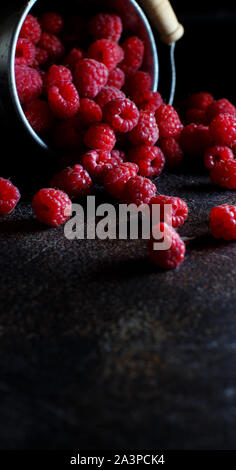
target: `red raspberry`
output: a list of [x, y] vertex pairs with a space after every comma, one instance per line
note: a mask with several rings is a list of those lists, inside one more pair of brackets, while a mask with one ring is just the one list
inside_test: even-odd
[[27, 66], [21, 66], [15, 65], [15, 76], [16, 86], [20, 102], [23, 104], [34, 99], [38, 98], [42, 91], [43, 82], [39, 74], [36, 70], [31, 68]]
[[209, 224], [212, 235], [216, 238], [222, 238], [226, 240], [236, 240], [236, 205], [229, 205], [225, 204], [220, 206], [214, 207], [211, 211], [210, 216], [210, 220]]
[[206, 114], [206, 110], [202, 109], [195, 108], [191, 108], [186, 111], [186, 123], [193, 123], [206, 125], [208, 124], [208, 120]]
[[0, 215], [3, 215], [11, 213], [13, 211], [21, 196], [19, 191], [17, 187], [14, 186], [11, 181], [8, 180], [0, 177]]
[[188, 216], [188, 212], [189, 212], [187, 204], [181, 199], [177, 197], [174, 197], [162, 195], [158, 195], [151, 199], [150, 204], [153, 205], [160, 205], [160, 222], [164, 222], [164, 209], [165, 205], [171, 205], [172, 207], [172, 216], [171, 221], [167, 222], [168, 223], [169, 223], [175, 228], [182, 226], [186, 220]]
[[123, 71], [119, 68], [112, 69], [109, 73], [107, 85], [110, 86], [120, 89], [122, 88], [125, 82], [125, 75]]
[[33, 199], [33, 208], [37, 219], [42, 223], [55, 227], [64, 223], [71, 215], [72, 208], [72, 204], [69, 196], [60, 190], [58, 190], [51, 188], [45, 188], [36, 193]]
[[55, 12], [44, 12], [41, 18], [41, 26], [44, 32], [50, 33], [56, 35], [58, 35], [61, 31], [63, 27], [64, 21], [61, 15]]
[[148, 145], [155, 145], [159, 137], [159, 131], [156, 122], [154, 114], [150, 112], [141, 111], [138, 123], [136, 127], [131, 131], [130, 136], [130, 140], [133, 146], [137, 146], [145, 144]]
[[32, 127], [36, 133], [41, 134], [48, 132], [52, 128], [53, 122], [53, 115], [51, 111], [47, 102], [39, 99], [26, 103], [24, 107], [24, 112], [27, 119]]
[[32, 66], [36, 68], [37, 67], [44, 64], [48, 61], [49, 55], [47, 51], [46, 50], [39, 47], [35, 47], [35, 55], [34, 59], [32, 63]]
[[74, 85], [70, 82], [57, 86], [53, 86], [49, 88], [48, 95], [48, 102], [51, 109], [53, 113], [57, 118], [61, 119], [65, 119], [70, 118], [76, 115], [77, 111], [78, 111], [80, 102], [78, 93]]
[[138, 147], [134, 147], [129, 150], [128, 156], [131, 161], [138, 164], [139, 168], [139, 172], [141, 176], [147, 177], [151, 177], [160, 175], [164, 167], [165, 163], [165, 158], [160, 148], [153, 146], [143, 145]]
[[226, 113], [227, 114], [220, 114], [215, 117], [212, 121], [209, 128], [213, 141], [217, 144], [231, 147], [236, 144], [236, 117]]
[[172, 106], [168, 105], [162, 104], [157, 110], [155, 114], [156, 119], [159, 129], [159, 133], [161, 138], [175, 137], [176, 138], [179, 136], [183, 128], [183, 126], [178, 115], [178, 114]]
[[221, 146], [217, 145], [219, 146], [213, 146], [206, 150], [204, 158], [205, 166], [209, 169], [213, 168], [215, 164], [221, 161], [233, 160], [234, 159], [234, 155], [232, 151], [229, 147]]
[[28, 14], [22, 26], [19, 37], [20, 36], [22, 38], [29, 39], [33, 44], [37, 44], [39, 42], [41, 35], [41, 28], [39, 23], [35, 17], [30, 14]]
[[125, 98], [125, 94], [120, 90], [114, 87], [109, 86], [105, 86], [96, 97], [96, 101], [102, 109], [107, 103], [108, 103], [113, 100], [119, 98]]
[[48, 33], [42, 33], [39, 43], [39, 46], [47, 51], [49, 55], [49, 59], [53, 61], [57, 61], [61, 59], [63, 57], [64, 53], [64, 47], [62, 43], [58, 37], [52, 34]]
[[123, 163], [118, 166], [110, 170], [107, 174], [104, 179], [104, 187], [108, 193], [109, 193], [114, 197], [118, 199], [123, 197], [126, 184], [130, 178], [136, 176], [138, 171], [138, 166], [133, 163]]
[[140, 110], [147, 111], [155, 113], [156, 110], [163, 104], [163, 100], [159, 92], [153, 92], [149, 90], [145, 90], [147, 91], [140, 92], [135, 95], [134, 96], [134, 101], [138, 106]]
[[107, 151], [101, 150], [94, 150], [85, 154], [82, 158], [82, 162], [84, 167], [88, 172], [92, 178], [99, 182], [103, 182], [104, 178], [108, 172], [108, 171], [122, 163], [122, 158], [113, 154]]
[[[155, 265], [161, 268], [166, 269], [174, 269], [180, 265], [183, 261], [185, 256], [186, 249], [185, 244], [181, 239], [177, 232], [174, 229], [174, 228], [165, 223], [159, 223], [153, 230], [153, 235], [151, 238], [149, 245], [149, 254], [152, 261]], [[167, 250], [155, 250], [155, 243], [161, 242], [158, 241], [160, 232], [165, 232], [165, 238], [170, 241], [171, 247]]]
[[99, 150], [105, 150], [110, 151], [114, 148], [116, 141], [115, 133], [114, 132], [108, 124], [100, 123], [95, 124], [91, 125], [85, 134], [84, 139], [84, 141], [85, 145], [92, 149]]
[[125, 41], [122, 46], [124, 53], [124, 59], [120, 65], [120, 68], [128, 75], [132, 74], [138, 70], [142, 65], [144, 56], [144, 44], [138, 37], [134, 36], [125, 40]]
[[126, 98], [122, 98], [120, 99], [115, 99], [106, 104], [103, 111], [104, 120], [109, 123], [116, 132], [126, 133], [132, 130], [137, 124], [139, 120], [139, 112], [136, 106], [133, 102]]
[[111, 151], [111, 156], [113, 157], [122, 163], [125, 162], [126, 162], [126, 155], [124, 151], [118, 150], [116, 149]]
[[75, 83], [80, 95], [86, 98], [92, 98], [96, 97], [101, 90], [106, 84], [108, 79], [108, 70], [105, 65], [92, 59], [81, 59], [76, 65], [74, 75]]
[[212, 104], [208, 107], [207, 112], [207, 117], [210, 123], [217, 115], [218, 115], [222, 113], [226, 113], [230, 114], [235, 117], [236, 115], [236, 110], [235, 106], [226, 99], [225, 98], [212, 102]]
[[108, 71], [110, 71], [116, 68], [117, 64], [121, 62], [124, 58], [124, 54], [122, 49], [116, 42], [105, 39], [100, 39], [95, 42], [89, 47], [88, 52], [88, 57], [102, 63], [107, 67]]
[[35, 47], [31, 41], [27, 39], [21, 38], [19, 38], [17, 42], [15, 57], [15, 64], [20, 65], [32, 65], [33, 62], [35, 57], [36, 51]]
[[50, 87], [54, 86], [58, 87], [67, 83], [71, 83], [73, 79], [71, 72], [69, 69], [61, 65], [52, 65], [49, 69], [46, 80], [46, 85], [47, 91]]
[[193, 123], [186, 126], [183, 130], [181, 134], [179, 142], [181, 147], [186, 155], [191, 156], [189, 157], [197, 158], [203, 155], [204, 151], [212, 144], [212, 141], [209, 134], [209, 129], [207, 126], [199, 125]]
[[80, 120], [76, 117], [71, 118], [61, 122], [58, 122], [56, 126], [52, 135], [52, 140], [55, 147], [60, 149], [71, 150], [76, 150], [80, 148], [83, 144], [84, 135], [85, 131], [81, 126]]
[[145, 91], [150, 90], [151, 86], [151, 81], [152, 83], [151, 77], [149, 74], [143, 71], [138, 71], [133, 74], [133, 75], [129, 76], [126, 78], [125, 87], [126, 93], [132, 97], [133, 97], [138, 94]]
[[194, 108], [199, 109], [206, 110], [211, 103], [212, 103], [214, 99], [212, 95], [206, 92], [199, 92], [201, 93], [196, 93], [189, 96], [187, 103], [187, 108], [191, 108], [190, 109]]
[[224, 161], [219, 162], [214, 165], [210, 172], [210, 178], [213, 183], [220, 186], [225, 187], [229, 189], [236, 189], [236, 159], [232, 160]]
[[61, 190], [68, 194], [71, 199], [76, 198], [82, 197], [91, 194], [93, 186], [92, 180], [87, 172], [81, 165], [77, 164], [73, 166], [66, 168], [59, 173], [54, 176], [51, 182], [51, 186]]
[[96, 122], [100, 122], [102, 119], [102, 111], [99, 105], [94, 101], [86, 98], [82, 98], [80, 102], [80, 107], [78, 113], [78, 118], [83, 126], [86, 127]]
[[73, 15], [66, 19], [62, 34], [62, 38], [64, 43], [69, 47], [76, 47], [83, 41], [84, 41], [86, 33], [85, 27], [85, 23], [83, 18], [79, 16], [75, 15]]
[[96, 40], [105, 38], [114, 41], [119, 42], [122, 32], [123, 28], [121, 18], [114, 14], [105, 14], [101, 13], [92, 18], [89, 24], [89, 32], [94, 39]]
[[148, 204], [153, 197], [155, 196], [156, 192], [156, 187], [154, 183], [147, 178], [140, 176], [134, 176], [129, 179], [125, 186], [123, 196], [123, 200], [128, 204], [135, 204], [139, 206], [143, 204]]
[[73, 73], [75, 68], [75, 67], [78, 61], [84, 58], [84, 53], [82, 49], [74, 48], [73, 48], [65, 58], [63, 62], [65, 66], [69, 68]]
[[164, 154], [166, 161], [167, 167], [170, 169], [175, 169], [179, 167], [183, 161], [184, 155], [183, 151], [179, 143], [172, 137], [164, 139], [160, 140], [159, 144]]

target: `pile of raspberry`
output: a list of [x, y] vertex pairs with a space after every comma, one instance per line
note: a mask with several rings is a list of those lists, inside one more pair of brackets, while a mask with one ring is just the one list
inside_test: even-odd
[[[236, 149], [236, 109], [227, 99], [215, 101], [209, 93], [198, 93], [190, 96], [184, 104], [181, 117], [173, 107], [164, 103], [160, 93], [151, 91], [152, 81], [150, 75], [142, 69], [145, 51], [143, 41], [135, 36], [123, 38], [123, 27], [121, 18], [117, 15], [100, 13], [88, 21], [76, 16], [65, 19], [58, 13], [46, 12], [39, 19], [29, 14], [23, 24], [17, 44], [15, 59], [15, 79], [20, 102], [31, 127], [58, 152], [61, 171], [57, 171], [50, 183], [50, 187], [41, 189], [34, 197], [33, 206], [37, 218], [43, 223], [56, 227], [65, 222], [71, 214], [71, 199], [93, 194], [95, 184], [102, 184], [107, 192], [119, 201], [138, 205], [147, 204], [160, 204], [161, 218], [156, 230], [160, 232], [164, 230], [171, 241], [171, 249], [164, 251], [154, 250], [155, 230], [149, 245], [150, 256], [153, 262], [160, 267], [169, 269], [177, 267], [184, 259], [185, 245], [175, 229], [179, 227], [186, 221], [188, 214], [188, 205], [179, 198], [159, 194], [153, 179], [161, 174], [165, 166], [171, 170], [180, 168], [186, 164], [204, 164], [210, 171], [210, 178], [213, 183], [231, 189], [236, 189], [236, 161], [233, 154]], [[210, 228], [214, 236], [235, 239], [235, 206], [228, 206], [211, 214]], [[169, 221], [164, 221], [164, 204], [172, 204], [172, 214]], [[227, 222], [219, 229], [219, 218]], [[1, 208], [1, 189], [0, 185], [0, 212]]]

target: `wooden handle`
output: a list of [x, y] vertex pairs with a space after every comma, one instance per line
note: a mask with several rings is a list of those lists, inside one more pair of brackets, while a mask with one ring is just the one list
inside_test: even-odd
[[139, 0], [143, 8], [147, 13], [150, 20], [157, 29], [160, 34], [160, 37], [163, 42], [170, 45], [178, 40], [183, 36], [184, 32], [183, 26], [179, 23], [177, 18], [169, 1], [167, 0]]

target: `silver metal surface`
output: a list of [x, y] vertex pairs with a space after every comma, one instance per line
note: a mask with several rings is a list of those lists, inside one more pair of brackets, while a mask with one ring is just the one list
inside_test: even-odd
[[171, 74], [171, 87], [169, 100], [169, 104], [172, 105], [173, 105], [175, 95], [176, 87], [176, 75], [175, 56], [175, 47], [176, 43], [172, 43], [170, 47], [170, 56]]

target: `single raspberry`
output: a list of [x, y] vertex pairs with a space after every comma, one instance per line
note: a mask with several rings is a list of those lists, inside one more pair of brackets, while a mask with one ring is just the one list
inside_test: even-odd
[[41, 134], [48, 132], [52, 128], [53, 122], [53, 115], [47, 102], [39, 99], [26, 103], [24, 107], [24, 112], [27, 119], [32, 127], [36, 133]]
[[30, 40], [23, 38], [19, 38], [17, 42], [15, 57], [15, 64], [20, 65], [32, 65], [35, 57], [36, 51], [36, 49], [34, 45]]
[[92, 178], [99, 182], [103, 182], [104, 178], [108, 172], [108, 171], [122, 163], [122, 159], [119, 155], [113, 154], [107, 151], [101, 150], [94, 150], [86, 153], [82, 158], [82, 162], [84, 167]]
[[43, 32], [41, 36], [39, 43], [39, 46], [47, 51], [49, 55], [49, 59], [53, 61], [58, 61], [63, 57], [64, 53], [64, 47], [60, 39], [56, 36], [52, 34]]
[[191, 108], [186, 111], [186, 118], [185, 120], [187, 124], [192, 123], [207, 125], [208, 123], [208, 119], [206, 114], [206, 110], [202, 109], [195, 108]]
[[78, 118], [83, 126], [86, 127], [94, 123], [102, 121], [102, 111], [99, 105], [94, 101], [90, 99], [85, 98], [81, 98], [80, 105], [78, 113]]
[[41, 35], [41, 29], [40, 25], [38, 21], [35, 17], [30, 14], [28, 14], [22, 26], [19, 37], [20, 36], [22, 38], [29, 39], [33, 44], [37, 44], [39, 42]]
[[71, 70], [73, 72], [78, 61], [84, 58], [84, 53], [82, 49], [77, 48], [73, 48], [65, 58], [63, 62], [65, 66]]
[[46, 80], [46, 85], [47, 91], [50, 87], [54, 86], [58, 87], [67, 83], [71, 83], [73, 79], [72, 75], [70, 70], [64, 66], [60, 65], [52, 65], [49, 69]]
[[135, 204], [139, 206], [143, 204], [148, 204], [153, 197], [155, 196], [156, 192], [156, 187], [154, 183], [150, 179], [140, 176], [134, 176], [129, 179], [125, 186], [123, 196], [123, 200], [128, 204]]
[[215, 164], [221, 161], [233, 160], [234, 159], [234, 155], [232, 151], [229, 147], [216, 145], [217, 146], [213, 146], [206, 150], [204, 158], [205, 166], [209, 169], [213, 168]]
[[133, 102], [126, 98], [122, 98], [120, 99], [115, 99], [106, 104], [103, 110], [103, 116], [105, 121], [112, 126], [113, 129], [117, 132], [126, 133], [131, 131], [137, 124], [139, 120], [139, 112], [136, 106]]
[[231, 147], [236, 144], [236, 116], [232, 116], [231, 114], [224, 113], [226, 114], [219, 114], [211, 121], [209, 129], [214, 143]]
[[125, 75], [123, 71], [119, 68], [112, 69], [109, 73], [107, 85], [110, 86], [120, 89], [122, 88], [125, 82]]
[[236, 240], [236, 205], [229, 205], [225, 204], [220, 206], [215, 207], [211, 210], [210, 217], [209, 225], [212, 235], [216, 238], [222, 238], [226, 240]]
[[124, 53], [124, 60], [121, 62], [120, 67], [125, 73], [125, 74], [129, 75], [134, 73], [142, 66], [144, 55], [144, 45], [142, 41], [137, 37], [133, 36], [127, 39], [126, 39], [122, 46]]
[[179, 142], [181, 147], [186, 155], [191, 157], [196, 158], [203, 156], [204, 152], [208, 147], [212, 145], [212, 140], [209, 133], [209, 129], [207, 126], [199, 125], [193, 123], [186, 126], [183, 130], [180, 137]]
[[32, 63], [32, 66], [36, 68], [41, 65], [45, 64], [48, 60], [49, 56], [48, 52], [44, 49], [41, 48], [37, 46], [35, 48], [35, 55], [34, 59]]
[[158, 125], [160, 137], [163, 138], [173, 137], [177, 138], [180, 134], [183, 128], [183, 126], [181, 122], [177, 112], [175, 110], [171, 105], [168, 105], [162, 104], [157, 110], [155, 114], [156, 120]]
[[92, 125], [91, 125], [85, 134], [84, 139], [84, 141], [85, 145], [92, 149], [99, 150], [105, 150], [110, 151], [114, 148], [116, 141], [115, 133], [114, 132], [111, 127], [107, 124], [101, 123], [96, 123]]
[[124, 56], [123, 50], [116, 42], [105, 39], [101, 39], [91, 44], [88, 50], [88, 57], [102, 63], [107, 67], [108, 71], [115, 69], [118, 64], [123, 60]]
[[61, 190], [68, 194], [71, 199], [76, 198], [82, 197], [91, 194], [93, 186], [92, 181], [88, 173], [80, 164], [76, 164], [76, 165], [66, 168], [59, 173], [54, 176], [51, 182], [51, 186]]
[[19, 191], [17, 187], [14, 186], [11, 181], [8, 180], [0, 177], [0, 215], [3, 215], [11, 213], [13, 211], [21, 196]]
[[184, 155], [183, 151], [178, 141], [176, 141], [173, 137], [169, 137], [169, 138], [162, 139], [159, 141], [159, 145], [163, 152], [166, 160], [166, 164], [168, 168], [173, 170], [179, 167], [183, 161]]
[[55, 12], [46, 12], [42, 14], [41, 19], [41, 26], [43, 31], [49, 33], [56, 35], [58, 35], [61, 31], [63, 27], [64, 23], [63, 17], [59, 14]]
[[61, 119], [65, 119], [70, 118], [76, 115], [77, 111], [78, 111], [80, 102], [78, 93], [73, 83], [69, 82], [58, 86], [53, 86], [49, 88], [48, 93], [48, 102], [51, 109], [53, 113], [57, 118]]
[[163, 104], [163, 100], [159, 92], [153, 92], [149, 90], [144, 91], [136, 93], [133, 97], [134, 102], [137, 104], [139, 109], [145, 111], [147, 111], [155, 113], [158, 108]]
[[[165, 223], [159, 223], [153, 230], [153, 234], [149, 243], [149, 255], [153, 263], [157, 266], [164, 269], [174, 269], [180, 265], [183, 261], [185, 256], [186, 248], [185, 244], [177, 233], [174, 228]], [[164, 241], [172, 246], [168, 249], [164, 250], [155, 250], [155, 244], [160, 242], [160, 233], [165, 234]]]
[[213, 183], [220, 186], [230, 189], [236, 189], [236, 159], [232, 160], [224, 161], [219, 162], [214, 165], [210, 172], [210, 178]]
[[42, 91], [43, 82], [38, 72], [34, 69], [27, 66], [23, 66], [15, 65], [15, 76], [16, 86], [20, 102], [23, 104], [34, 99], [38, 98]]
[[110, 86], [105, 86], [96, 97], [96, 101], [102, 109], [107, 103], [108, 103], [113, 100], [119, 98], [125, 98], [125, 94], [120, 90], [114, 87]]
[[214, 99], [212, 95], [206, 92], [199, 92], [201, 93], [197, 93], [190, 95], [187, 101], [187, 108], [190, 109], [194, 108], [199, 109], [206, 110], [211, 103], [212, 103]]
[[62, 191], [51, 188], [45, 188], [36, 193], [33, 199], [33, 208], [37, 219], [42, 223], [55, 227], [64, 223], [71, 215], [72, 208], [72, 204], [70, 199], [68, 195]]
[[76, 64], [74, 74], [75, 83], [81, 97], [90, 98], [96, 97], [101, 90], [106, 84], [108, 79], [108, 71], [107, 67], [103, 64], [92, 59], [82, 59]]
[[170, 221], [166, 222], [171, 225], [175, 228], [182, 226], [186, 220], [188, 216], [188, 212], [189, 212], [187, 204], [181, 198], [162, 195], [158, 195], [151, 199], [150, 204], [151, 205], [159, 205], [160, 207], [160, 222], [164, 222], [165, 220], [164, 219], [165, 213], [164, 211], [165, 205], [171, 205], [172, 207], [172, 216]]
[[142, 145], [143, 146], [134, 147], [129, 150], [128, 156], [131, 161], [138, 164], [139, 168], [139, 172], [141, 176], [147, 177], [151, 177], [160, 175], [164, 167], [165, 163], [165, 158], [163, 153], [160, 148], [154, 146]]
[[104, 179], [104, 187], [109, 194], [118, 199], [121, 199], [124, 193], [125, 188], [126, 184], [130, 178], [136, 176], [138, 171], [138, 166], [133, 163], [123, 163], [118, 166], [110, 170], [107, 174]]
[[103, 39], [103, 38], [119, 42], [122, 32], [123, 28], [121, 19], [118, 15], [112, 14], [107, 14], [101, 13], [92, 18], [89, 24], [88, 28], [90, 35], [95, 39], [93, 40]]
[[67, 150], [76, 150], [80, 148], [83, 144], [83, 142], [85, 131], [83, 127], [81, 127], [81, 122], [76, 116], [57, 123], [54, 130], [52, 134], [52, 139], [53, 145], [57, 148]]
[[131, 131], [130, 136], [130, 140], [133, 146], [137, 146], [145, 144], [148, 145], [155, 145], [159, 137], [159, 130], [157, 126], [154, 114], [150, 112], [145, 111], [141, 111], [138, 123], [136, 127]]
[[143, 71], [138, 71], [133, 74], [134, 75], [128, 76], [127, 77], [125, 83], [125, 90], [130, 97], [132, 98], [139, 93], [149, 90], [150, 90], [152, 81], [151, 78], [150, 74], [147, 73]]
[[85, 22], [83, 18], [77, 15], [73, 15], [65, 19], [65, 24], [62, 33], [62, 37], [63, 43], [65, 43], [69, 48], [72, 47], [76, 47], [85, 39], [86, 31], [85, 26]]
[[207, 117], [209, 122], [210, 122], [218, 115], [222, 113], [226, 113], [230, 114], [235, 117], [236, 115], [236, 109], [234, 105], [229, 101], [224, 98], [219, 100], [213, 101], [211, 105], [207, 108]]

